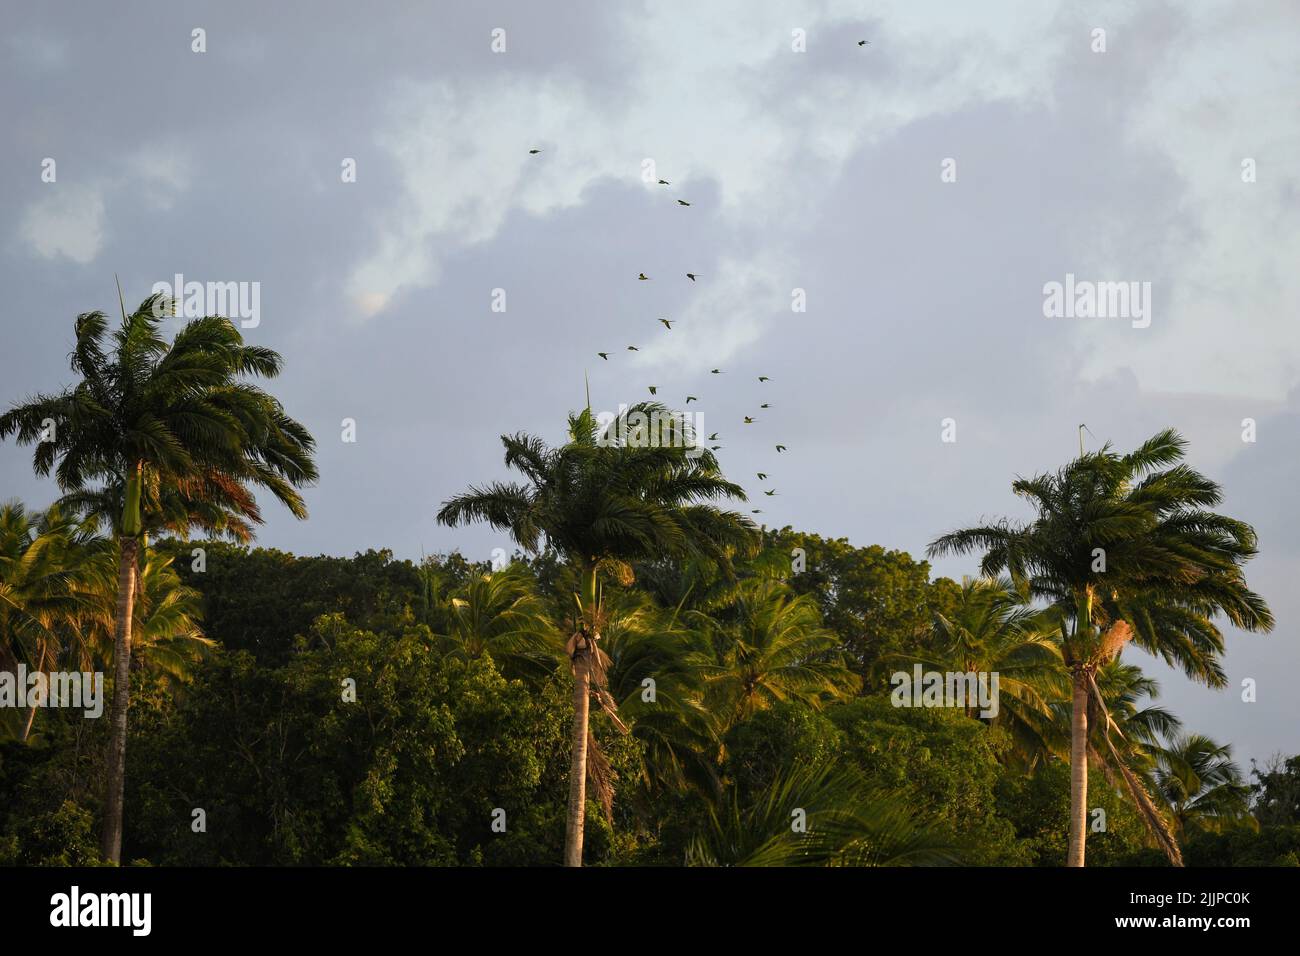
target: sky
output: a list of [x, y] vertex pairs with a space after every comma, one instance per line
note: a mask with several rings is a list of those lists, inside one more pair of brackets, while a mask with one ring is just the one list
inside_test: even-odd
[[[1256, 526], [1261, 546], [1248, 577], [1278, 618], [1272, 635], [1229, 634], [1228, 688], [1213, 692], [1139, 654], [1188, 728], [1233, 743], [1238, 761], [1299, 752], [1300, 478], [1300, 165], [1300, 7], [1292, 0], [1213, 2], [630, 2], [26, 4], [1, 0], [0, 126], [0, 403], [71, 384], [67, 358], [77, 313], [116, 308], [115, 274], [132, 305], [175, 276], [257, 290], [258, 310], [241, 313], [246, 338], [286, 357], [273, 392], [317, 436], [321, 482], [308, 491], [309, 521], [269, 504], [259, 543], [308, 555], [388, 548], [402, 558], [457, 549], [477, 560], [510, 543], [486, 527], [447, 529], [434, 522], [439, 503], [471, 484], [506, 478], [499, 435], [526, 430], [558, 444], [587, 387], [598, 412], [651, 397], [680, 408], [689, 393], [705, 433], [718, 432], [722, 467], [757, 499], [758, 521], [920, 554], [937, 534], [993, 516], [1026, 517], [1011, 480], [1064, 465], [1084, 441], [1127, 449], [1168, 425], [1186, 435], [1191, 463], [1226, 486], [1223, 510]], [[1048, 317], [1045, 287], [1068, 278], [1150, 289], [1145, 315]], [[57, 493], [12, 441], [0, 446], [0, 494], [43, 506]], [[974, 557], [937, 560], [932, 572], [957, 578], [976, 571]]]

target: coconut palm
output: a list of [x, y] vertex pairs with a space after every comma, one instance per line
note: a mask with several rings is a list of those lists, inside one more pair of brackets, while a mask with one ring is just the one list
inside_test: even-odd
[[744, 802], [734, 786], [717, 802], [708, 806], [705, 825], [688, 844], [685, 863], [696, 866], [901, 866], [957, 863], [956, 850], [932, 829], [916, 821], [898, 799], [866, 784], [854, 770], [829, 761], [796, 763], [784, 768], [768, 786]]
[[450, 593], [442, 612], [445, 630], [439, 637], [449, 656], [473, 658], [488, 654], [507, 677], [539, 678], [550, 673], [560, 656], [561, 645], [544, 605], [535, 592], [531, 576], [523, 565], [513, 564], [499, 571], [475, 574]]
[[[143, 552], [138, 564], [132, 620], [131, 667], [155, 671], [174, 684], [187, 680], [194, 665], [215, 643], [204, 635], [200, 624], [202, 599], [199, 592], [183, 583], [173, 564], [174, 558], [149, 550]], [[116, 572], [120, 562], [121, 541], [110, 539], [98, 544], [80, 588], [86, 600], [82, 626], [88, 638], [80, 660], [71, 661], [81, 669], [88, 669], [92, 661], [99, 661], [111, 667], [116, 649]]]
[[[943, 672], [998, 674], [998, 712], [988, 721], [1008, 731], [1021, 757], [1029, 768], [1048, 753], [1053, 700], [1065, 689], [1059, 644], [1059, 622], [1055, 614], [1029, 605], [1006, 577], [995, 579], [966, 577], [950, 611], [934, 613], [926, 649], [902, 656], [901, 660]], [[978, 718], [977, 706], [967, 706], [966, 715]]]
[[1176, 833], [1180, 838], [1195, 830], [1219, 831], [1226, 826], [1253, 821], [1250, 812], [1251, 790], [1238, 767], [1231, 760], [1231, 745], [1221, 745], [1202, 734], [1173, 735], [1166, 747], [1155, 750], [1156, 767], [1154, 775], [1158, 792], [1169, 805]]
[[726, 617], [691, 612], [690, 623], [702, 628], [711, 637], [710, 655], [699, 664], [705, 681], [707, 708], [732, 723], [776, 703], [793, 700], [817, 708], [827, 701], [849, 697], [858, 689], [861, 680], [847, 667], [840, 653], [838, 635], [822, 626], [820, 611], [811, 595], [796, 595], [785, 585], [772, 579], [752, 578], [741, 581], [735, 601]]
[[1063, 660], [1071, 675], [1071, 807], [1068, 861], [1071, 866], [1084, 866], [1089, 698], [1095, 694], [1095, 672], [1132, 643], [1181, 667], [1192, 678], [1217, 687], [1227, 682], [1219, 662], [1224, 639], [1213, 619], [1220, 614], [1244, 630], [1270, 630], [1274, 619], [1263, 599], [1247, 587], [1242, 567], [1256, 552], [1256, 535], [1249, 525], [1209, 510], [1221, 501], [1222, 488], [1183, 463], [1186, 442], [1173, 430], [1164, 430], [1125, 456], [1114, 452], [1108, 444], [1095, 453], [1082, 454], [1058, 472], [1015, 481], [1011, 488], [1034, 507], [1036, 516], [1026, 524], [1007, 520], [945, 534], [929, 545], [930, 557], [984, 551], [980, 572], [989, 577], [1006, 571], [1025, 596], [1045, 600], [1063, 616]]
[[[733, 547], [751, 544], [755, 536], [752, 523], [737, 513], [721, 510], [714, 502], [745, 498], [741, 487], [722, 478], [715, 456], [697, 444], [685, 418], [651, 402], [632, 406], [605, 427], [589, 408], [569, 417], [569, 440], [552, 449], [540, 438], [523, 434], [502, 437], [506, 465], [524, 475], [525, 483], [496, 483], [472, 489], [445, 502], [437, 519], [451, 526], [480, 520], [508, 533], [528, 553], [537, 553], [544, 545], [554, 549], [570, 566], [577, 580], [572, 631], [566, 650], [574, 676], [574, 714], [565, 854], [565, 865], [581, 866], [585, 812], [590, 699], [594, 692], [599, 703], [613, 714], [614, 707], [603, 682], [607, 659], [598, 646], [605, 620], [601, 596], [601, 576], [631, 583], [633, 561], [702, 555], [725, 564]], [[651, 434], [646, 431], [649, 422], [664, 423]]]
[[[11, 669], [20, 661], [41, 672], [58, 654], [62, 645], [75, 637], [84, 608], [77, 589], [83, 575], [88, 534], [57, 505], [42, 513], [29, 513], [20, 502], [12, 501], [0, 505], [0, 667]], [[19, 740], [26, 741], [30, 735], [37, 709], [33, 704], [21, 720], [21, 726], [14, 731]]]
[[307, 512], [297, 489], [315, 480], [311, 435], [270, 395], [248, 382], [248, 377], [274, 377], [282, 367], [279, 355], [267, 348], [247, 345], [231, 320], [215, 315], [187, 322], [169, 343], [160, 332], [168, 301], [155, 294], [128, 315], [123, 305], [121, 326], [112, 334], [104, 312], [84, 313], [77, 318], [71, 364], [80, 381], [57, 394], [37, 395], [0, 417], [0, 439], [14, 434], [20, 444], [35, 444], [34, 469], [41, 476], [53, 473], [69, 505], [109, 524], [120, 548], [116, 593], [113, 697], [102, 843], [103, 857], [116, 864], [120, 858], [132, 625], [140, 555], [147, 533], [168, 530], [185, 535], [193, 528], [246, 540], [262, 518], [252, 489], [263, 487], [301, 519]]

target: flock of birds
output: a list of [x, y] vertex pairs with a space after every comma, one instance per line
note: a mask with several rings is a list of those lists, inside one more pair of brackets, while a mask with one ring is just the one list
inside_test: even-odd
[[[671, 333], [675, 321], [668, 318], [657, 319]], [[751, 415], [744, 415], [741, 423], [745, 425], [757, 424], [759, 420]], [[698, 396], [688, 394], [684, 397], [686, 406], [699, 401]], [[608, 362], [610, 358], [610, 352], [600, 351], [595, 354], [602, 360]], [[693, 284], [699, 279], [699, 274], [688, 272], [684, 274]], [[774, 447], [777, 454], [787, 451], [786, 445], [777, 442]], [[776, 488], [764, 489], [763, 494], [768, 497], [777, 496]], [[648, 390], [651, 396], [657, 396], [659, 387], [655, 385], [648, 385]], [[765, 384], [772, 380], [768, 375], [758, 375], [758, 383]], [[755, 472], [760, 482], [768, 482], [768, 473]], [[650, 281], [651, 277], [642, 272], [636, 276], [637, 281]], [[682, 207], [688, 207], [692, 205], [689, 201], [679, 198], [675, 202]], [[719, 439], [719, 433], [713, 432], [708, 437], [708, 441], [716, 443]], [[672, 186], [671, 182], [660, 177], [656, 184], [662, 186]], [[634, 352], [641, 351], [637, 345], [627, 345], [625, 351]], [[709, 373], [715, 375], [725, 374], [721, 368], [712, 368]], [[759, 405], [760, 410], [771, 409], [771, 403], [764, 402]], [[543, 151], [536, 147], [528, 150], [530, 155], [536, 155]], [[717, 451], [724, 446], [712, 443], [709, 447], [711, 451]], [[859, 40], [856, 45], [863, 47], [870, 44], [870, 40]], [[762, 514], [762, 509], [754, 508], [752, 514]]]
[[[670, 332], [676, 320], [661, 317], [657, 320]], [[750, 415], [744, 415], [742, 421], [744, 425], [756, 424], [758, 419]], [[685, 405], [700, 401], [697, 395], [685, 395]], [[700, 278], [699, 274], [688, 271], [685, 275], [693, 284]], [[610, 358], [610, 352], [600, 351], [595, 354], [602, 360], [608, 362]], [[655, 385], [648, 385], [648, 390], [651, 396], [657, 396], [659, 387]], [[764, 495], [768, 497], [776, 496], [778, 492], [775, 488], [763, 490]], [[761, 385], [771, 381], [770, 376], [760, 375], [756, 378]], [[651, 277], [642, 272], [636, 276], [637, 281], [650, 281]], [[778, 443], [774, 446], [777, 453], [788, 451], [786, 445]], [[768, 474], [764, 472], [756, 472], [757, 478], [765, 483], [768, 479]], [[719, 433], [713, 432], [708, 437], [708, 441], [716, 443], [719, 439]], [[726, 374], [721, 368], [712, 368], [709, 374], [716, 375]], [[637, 345], [627, 345], [625, 351], [634, 352], [641, 351]], [[671, 186], [671, 181], [659, 178], [656, 185]], [[680, 198], [675, 201], [683, 207], [690, 207], [691, 203]], [[711, 451], [717, 451], [724, 446], [712, 443], [709, 447]], [[530, 155], [536, 155], [542, 151], [539, 147], [528, 150]], [[771, 408], [771, 403], [763, 402], [758, 407], [764, 410]], [[762, 514], [762, 509], [754, 508], [752, 514]]]

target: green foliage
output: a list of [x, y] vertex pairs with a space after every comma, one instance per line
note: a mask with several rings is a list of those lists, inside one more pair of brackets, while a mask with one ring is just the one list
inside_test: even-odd
[[875, 786], [898, 793], [915, 813], [930, 819], [963, 848], [965, 861], [979, 865], [1015, 865], [1025, 861], [1011, 826], [997, 815], [996, 786], [1006, 774], [1000, 759], [1009, 751], [1009, 742], [1003, 734], [955, 710], [944, 708], [896, 708], [885, 697], [871, 697], [832, 707], [826, 713], [842, 734], [845, 754]]

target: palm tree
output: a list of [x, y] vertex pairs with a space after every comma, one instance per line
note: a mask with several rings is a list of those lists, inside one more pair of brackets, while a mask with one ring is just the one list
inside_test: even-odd
[[311, 457], [314, 441], [304, 427], [286, 414], [279, 402], [246, 379], [277, 376], [282, 362], [275, 351], [245, 344], [237, 327], [227, 318], [212, 316], [189, 321], [169, 343], [159, 331], [169, 302], [154, 294], [128, 316], [123, 305], [121, 327], [110, 335], [108, 318], [101, 311], [78, 316], [70, 367], [79, 377], [77, 384], [56, 394], [36, 396], [0, 416], [0, 440], [14, 433], [20, 444], [35, 444], [34, 469], [39, 476], [54, 474], [68, 505], [109, 524], [120, 548], [116, 590], [113, 697], [102, 843], [103, 857], [114, 864], [120, 861], [132, 623], [144, 535], [165, 530], [184, 535], [194, 528], [247, 541], [261, 517], [252, 488], [265, 487], [299, 519], [307, 514], [299, 489], [318, 477]]
[[913, 820], [909, 810], [896, 798], [866, 784], [855, 771], [830, 761], [798, 762], [782, 769], [772, 782], [744, 803], [735, 787], [708, 808], [705, 825], [687, 846], [686, 863], [695, 866], [903, 866], [957, 863], [955, 849], [931, 828]]
[[[989, 722], [1007, 730], [1021, 758], [1030, 767], [1050, 750], [1046, 737], [1050, 732], [1051, 703], [1063, 690], [1061, 654], [1056, 638], [1060, 627], [1054, 613], [1029, 605], [1007, 578], [964, 578], [951, 611], [934, 613], [928, 649], [904, 656], [905, 661], [947, 672], [998, 674], [998, 712]], [[966, 715], [977, 718], [977, 707], [967, 706]]]
[[1228, 825], [1253, 821], [1250, 812], [1250, 789], [1238, 767], [1231, 761], [1231, 745], [1220, 745], [1200, 733], [1173, 736], [1166, 747], [1157, 749], [1155, 778], [1158, 791], [1168, 803], [1176, 832], [1180, 838], [1195, 830], [1217, 831]]
[[474, 659], [487, 653], [506, 676], [536, 678], [548, 674], [559, 659], [561, 645], [543, 604], [535, 592], [530, 574], [523, 565], [513, 564], [499, 571], [475, 574], [451, 593], [442, 612], [445, 630], [441, 640], [450, 656]]
[[[615, 711], [603, 681], [608, 658], [598, 647], [605, 621], [600, 582], [602, 574], [629, 584], [633, 577], [631, 562], [701, 555], [725, 564], [733, 547], [752, 545], [756, 536], [751, 522], [739, 514], [722, 510], [713, 503], [730, 498], [744, 500], [744, 490], [723, 478], [712, 453], [698, 446], [686, 419], [652, 402], [630, 407], [605, 428], [589, 408], [569, 417], [569, 441], [551, 449], [542, 439], [524, 434], [503, 437], [506, 465], [522, 473], [527, 483], [498, 483], [472, 489], [445, 502], [437, 517], [449, 526], [480, 520], [508, 533], [525, 552], [537, 553], [544, 543], [565, 559], [577, 579], [573, 633], [565, 647], [574, 677], [574, 717], [571, 735], [570, 793], [566, 826], [565, 865], [581, 866], [585, 812], [590, 699], [593, 693], [607, 712]], [[663, 422], [664, 428], [646, 440], [645, 421]]]
[[1057, 472], [1014, 481], [1013, 491], [1033, 505], [1037, 515], [1028, 524], [1005, 520], [940, 536], [927, 549], [931, 557], [982, 550], [981, 574], [992, 576], [1005, 571], [1026, 596], [1046, 600], [1063, 616], [1063, 660], [1071, 675], [1071, 807], [1068, 865], [1083, 867], [1086, 825], [1088, 702], [1096, 694], [1094, 673], [1132, 642], [1213, 687], [1227, 682], [1219, 663], [1224, 638], [1212, 620], [1219, 614], [1244, 630], [1269, 630], [1274, 618], [1262, 598], [1247, 588], [1242, 565], [1256, 554], [1256, 535], [1249, 525], [1209, 510], [1221, 501], [1222, 488], [1183, 463], [1186, 442], [1173, 430], [1164, 430], [1127, 455], [1116, 454], [1108, 444], [1095, 453], [1083, 454]]
[[[174, 559], [151, 550], [142, 552], [138, 568], [132, 619], [131, 665], [159, 673], [175, 684], [189, 679], [193, 666], [215, 643], [204, 635], [200, 624], [202, 599], [199, 592], [183, 583], [173, 565]], [[101, 544], [90, 561], [87, 577], [82, 585], [88, 610], [83, 624], [90, 641], [78, 666], [86, 670], [92, 658], [112, 666], [115, 651], [116, 595], [116, 570], [120, 561], [121, 541], [110, 539]]]
[[[76, 633], [83, 607], [77, 589], [82, 578], [87, 534], [56, 505], [43, 513], [29, 513], [20, 502], [12, 501], [0, 505], [0, 666], [8, 668], [22, 662], [30, 664], [35, 671], [44, 671], [46, 663], [57, 655], [62, 644]], [[32, 704], [15, 733], [20, 741], [28, 740], [38, 708]]]
[[693, 611], [690, 619], [712, 634], [712, 653], [700, 665], [706, 681], [706, 701], [709, 709], [731, 721], [742, 720], [775, 703], [794, 700], [815, 708], [827, 700], [848, 698], [857, 690], [861, 680], [847, 667], [838, 649], [840, 641], [835, 633], [823, 627], [818, 606], [810, 595], [795, 595], [786, 585], [774, 580], [753, 578], [742, 580], [728, 621]]

